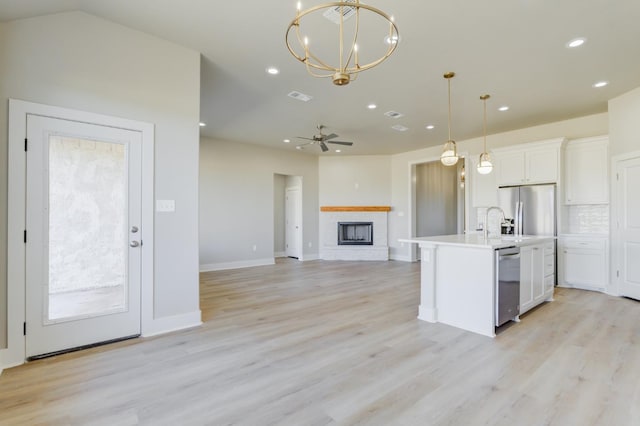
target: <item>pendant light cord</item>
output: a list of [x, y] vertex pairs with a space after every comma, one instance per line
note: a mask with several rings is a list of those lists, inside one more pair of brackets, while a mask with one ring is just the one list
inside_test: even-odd
[[448, 83], [448, 140], [451, 141], [451, 92], [450, 88], [451, 84], [451, 79], [449, 78], [447, 79]]
[[484, 148], [483, 152], [485, 153], [487, 152], [486, 143], [486, 137], [487, 133], [486, 126], [486, 99], [487, 98], [483, 99], [484, 111], [483, 119], [483, 123], [484, 143]]

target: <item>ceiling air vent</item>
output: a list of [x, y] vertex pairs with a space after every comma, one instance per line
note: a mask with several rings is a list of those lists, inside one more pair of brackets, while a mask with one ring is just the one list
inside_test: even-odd
[[395, 125], [391, 128], [397, 131], [403, 132], [409, 129], [408, 128], [402, 125]]
[[[340, 6], [333, 6], [323, 13], [323, 16], [336, 24], [340, 24]], [[354, 7], [343, 7], [342, 15], [345, 22], [347, 20], [355, 14], [356, 10]], [[350, 3], [354, 3], [356, 0], [344, 0], [344, 2]]]
[[287, 96], [300, 101], [307, 102], [311, 100], [313, 98], [310, 96], [297, 91], [293, 91], [287, 94]]
[[385, 116], [396, 119], [404, 116], [400, 113], [395, 111], [389, 111], [383, 114], [385, 115]]

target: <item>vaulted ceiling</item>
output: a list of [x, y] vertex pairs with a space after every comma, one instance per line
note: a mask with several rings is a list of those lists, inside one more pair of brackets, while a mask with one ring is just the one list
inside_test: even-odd
[[[333, 86], [331, 80], [309, 77], [303, 65], [294, 59], [285, 46], [285, 30], [295, 14], [296, 1], [124, 0], [50, 0], [44, 1], [0, 0], [0, 20], [4, 21], [78, 9], [196, 50], [202, 53], [201, 112], [202, 134], [210, 138], [290, 150], [303, 141], [296, 136], [312, 137], [318, 123], [327, 126], [327, 132], [339, 134], [341, 140], [356, 142], [352, 147], [342, 147], [342, 154], [307, 148], [306, 153], [325, 155], [391, 154], [442, 144], [447, 138], [447, 87], [444, 72], [456, 71], [452, 84], [452, 137], [458, 141], [482, 135], [482, 103], [478, 96], [488, 92], [488, 130], [490, 134], [607, 111], [607, 100], [640, 86], [640, 2], [636, 0], [496, 0], [489, 2], [453, 0], [440, 2], [408, 0], [367, 2], [394, 16], [401, 38], [395, 53], [380, 65], [361, 74], [357, 80], [344, 87]], [[314, 98], [304, 103], [286, 96], [294, 90]], [[565, 44], [579, 36], [587, 39], [583, 46], [571, 49]], [[400, 112], [403, 117], [391, 119], [383, 114], [388, 111]], [[383, 35], [361, 40], [383, 44]], [[281, 72], [270, 76], [265, 70], [274, 65]], [[306, 0], [301, 3], [304, 9], [321, 2]], [[608, 81], [607, 87], [593, 88], [597, 81]], [[403, 125], [407, 131], [392, 130], [393, 125]], [[506, 104], [508, 111], [497, 111]], [[375, 102], [377, 109], [366, 107]]]

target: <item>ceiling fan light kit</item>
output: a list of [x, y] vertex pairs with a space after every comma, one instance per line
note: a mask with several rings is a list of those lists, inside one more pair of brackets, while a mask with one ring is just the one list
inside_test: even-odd
[[[358, 73], [377, 66], [389, 57], [395, 50], [400, 39], [397, 27], [392, 17], [379, 9], [362, 3], [358, 0], [347, 0], [343, 1], [323, 3], [302, 11], [301, 3], [297, 2], [297, 10], [295, 18], [290, 22], [285, 35], [285, 42], [290, 53], [299, 61], [304, 63], [309, 74], [315, 77], [331, 77], [334, 84], [338, 86], [343, 86], [356, 79]], [[338, 41], [336, 54], [330, 56], [338, 58], [337, 63], [328, 61], [315, 52], [327, 52], [327, 46], [319, 46], [317, 50], [311, 50], [312, 42], [307, 35], [303, 33], [302, 25], [306, 18], [320, 15], [337, 25], [337, 35]], [[361, 63], [360, 59], [358, 42], [361, 14], [382, 18], [381, 31], [381, 39], [393, 41], [385, 43], [386, 47], [380, 57], [369, 62]], [[353, 20], [348, 27], [344, 22]], [[333, 39], [331, 36], [323, 39]]]
[[310, 138], [298, 136], [297, 138], [312, 141], [295, 147], [296, 149], [301, 150], [306, 146], [312, 145], [316, 145], [320, 146], [322, 152], [326, 152], [330, 150], [329, 149], [326, 143], [347, 146], [352, 146], [353, 142], [342, 141], [338, 141], [330, 140], [339, 137], [339, 135], [332, 133], [328, 135], [323, 134], [324, 125], [320, 124], [317, 127], [320, 134], [314, 135]]

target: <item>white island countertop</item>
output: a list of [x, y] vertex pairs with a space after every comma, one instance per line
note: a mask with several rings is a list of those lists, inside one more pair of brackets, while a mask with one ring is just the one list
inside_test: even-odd
[[399, 239], [398, 242], [412, 243], [416, 243], [422, 246], [431, 245], [465, 246], [468, 247], [494, 249], [492, 250], [513, 246], [521, 246], [543, 242], [545, 240], [556, 239], [556, 236], [511, 235], [489, 236], [486, 240], [482, 233], [473, 233], [469, 234], [458, 234], [437, 236], [425, 237], [414, 237], [406, 239]]

